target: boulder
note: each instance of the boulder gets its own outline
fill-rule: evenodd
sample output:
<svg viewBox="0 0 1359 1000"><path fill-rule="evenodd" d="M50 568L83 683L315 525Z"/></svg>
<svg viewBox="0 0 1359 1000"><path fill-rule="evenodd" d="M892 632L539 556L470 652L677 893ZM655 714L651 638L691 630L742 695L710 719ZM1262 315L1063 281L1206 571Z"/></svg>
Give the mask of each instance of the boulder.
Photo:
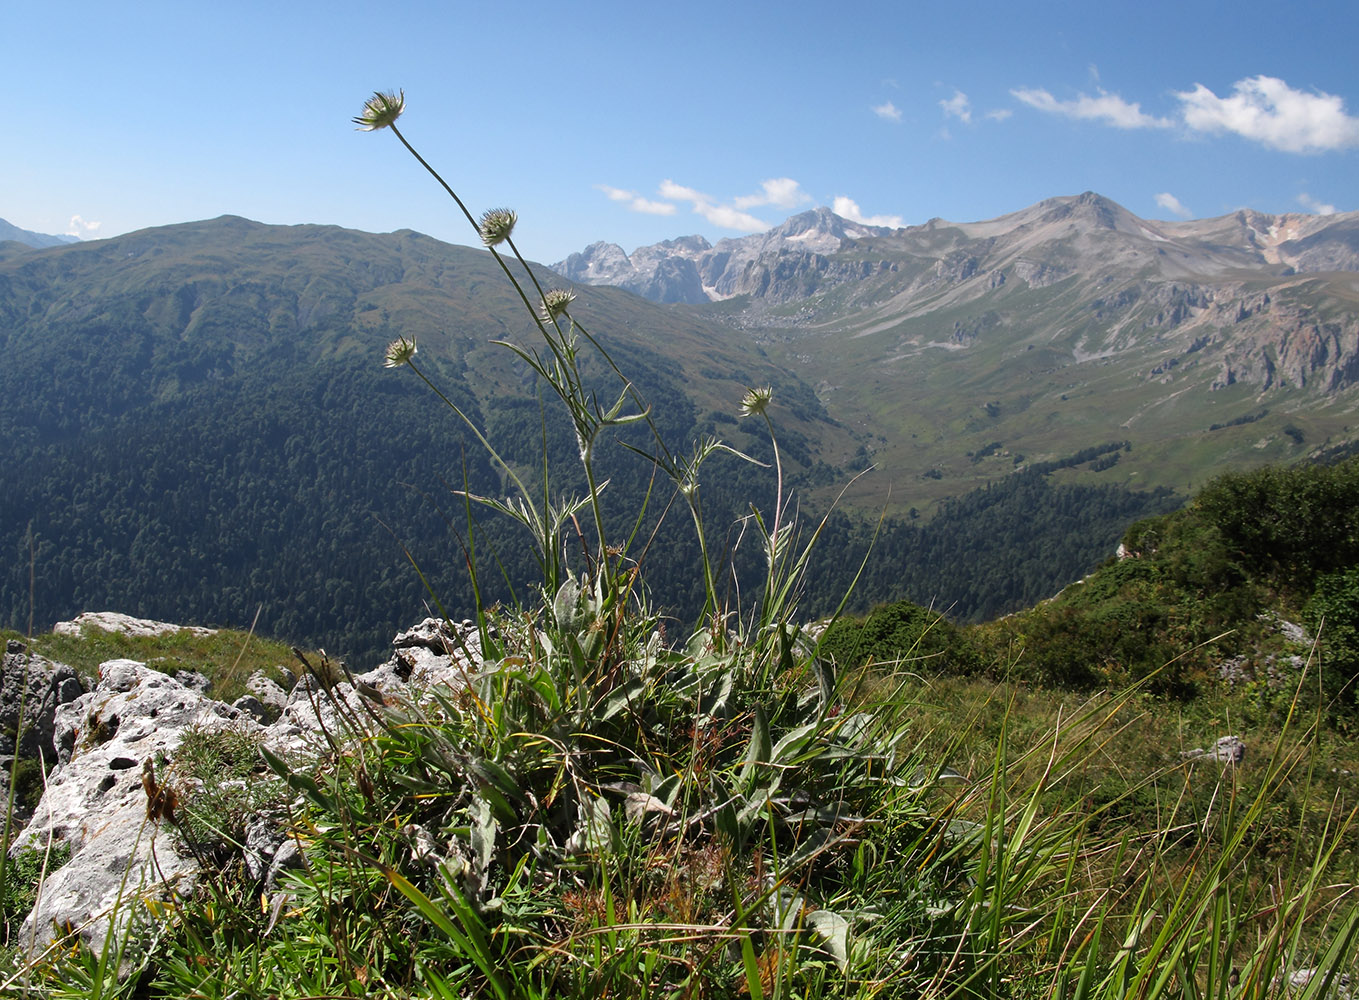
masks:
<svg viewBox="0 0 1359 1000"><path fill-rule="evenodd" d="M55 761L53 738L55 714L59 706L72 702L84 693L84 688L74 668L30 653L24 643L11 640L7 644L0 670L0 754L36 758L42 751L50 762Z"/></svg>
<svg viewBox="0 0 1359 1000"><path fill-rule="evenodd" d="M1238 765L1243 761L1246 751L1246 743L1238 736L1230 735L1219 738L1211 749L1196 748L1181 753L1181 758L1187 761L1210 760L1227 765Z"/></svg>
<svg viewBox="0 0 1359 1000"><path fill-rule="evenodd" d="M1282 986L1287 995L1305 992L1318 976L1325 977L1325 971L1317 968L1303 968L1288 974L1281 973L1271 982L1275 989ZM1338 972L1332 979L1329 992L1323 995L1339 1000L1352 1000L1351 978L1348 972Z"/></svg>
<svg viewBox="0 0 1359 1000"><path fill-rule="evenodd" d="M263 671L256 671L248 679L245 686L248 693L267 709L271 711L275 717L286 707L288 700L288 692L279 684Z"/></svg>
<svg viewBox="0 0 1359 1000"><path fill-rule="evenodd" d="M438 685L463 687L469 675L482 669L483 664L480 652L480 640L475 623L468 620L455 624L443 619L427 618L418 625L397 635L393 641L395 652L389 660L373 670L358 676L355 680L375 689L385 697L409 694L413 691L424 691Z"/></svg>

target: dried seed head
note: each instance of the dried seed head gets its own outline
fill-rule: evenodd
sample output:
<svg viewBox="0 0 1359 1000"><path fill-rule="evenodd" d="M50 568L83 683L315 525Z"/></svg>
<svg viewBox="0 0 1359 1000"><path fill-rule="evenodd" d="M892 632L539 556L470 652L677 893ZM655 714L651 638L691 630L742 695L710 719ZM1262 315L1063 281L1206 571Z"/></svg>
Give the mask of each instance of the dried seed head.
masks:
<svg viewBox="0 0 1359 1000"><path fill-rule="evenodd" d="M543 298L542 313L543 320L550 322L564 314L570 304L576 298L574 293L564 289L551 289L545 293Z"/></svg>
<svg viewBox="0 0 1359 1000"><path fill-rule="evenodd" d="M772 399L772 387L766 385L765 387L748 389L739 405L739 414L742 416L763 415Z"/></svg>
<svg viewBox="0 0 1359 1000"><path fill-rule="evenodd" d="M404 90L395 93L377 91L365 102L362 114L352 119L361 131L376 131L393 125L405 110L404 99Z"/></svg>
<svg viewBox="0 0 1359 1000"><path fill-rule="evenodd" d="M481 240L488 247L497 246L509 238L517 220L517 214L508 208L499 208L489 210L482 215L478 229Z"/></svg>
<svg viewBox="0 0 1359 1000"><path fill-rule="evenodd" d="M408 340L402 336L388 344L385 359L384 366L388 368L396 368L409 363L418 350L414 338Z"/></svg>

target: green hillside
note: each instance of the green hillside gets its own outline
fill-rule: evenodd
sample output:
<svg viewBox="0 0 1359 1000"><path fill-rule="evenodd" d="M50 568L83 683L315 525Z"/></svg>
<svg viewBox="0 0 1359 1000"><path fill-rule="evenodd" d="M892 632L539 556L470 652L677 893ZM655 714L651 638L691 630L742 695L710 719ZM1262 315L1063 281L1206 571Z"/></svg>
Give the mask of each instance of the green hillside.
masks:
<svg viewBox="0 0 1359 1000"><path fill-rule="evenodd" d="M544 433L554 459L575 448L562 414L498 338L533 344L530 324L508 321L516 301L489 255L407 232L373 235L320 226L274 227L228 217L75 246L15 253L0 261L0 439L8 485L0 499L0 621L14 629L43 628L87 610L111 609L150 618L244 627L257 619L260 632L370 660L430 599L404 553L418 561L450 615L466 615L474 602L466 581L467 511L452 489L503 497L506 486L452 414L434 408L427 388L381 368L382 349L394 335L413 337L433 379L530 479L542 465ZM882 473L865 476L865 502L840 507L829 527L845 545L820 552L806 612L823 613L878 534L856 601L861 605L903 598L938 604L967 619L1007 612L1055 591L1108 554L1127 522L1174 501L1104 483L1108 473L1074 472L1071 461L1045 475L1006 476L981 493L909 516L916 492L890 492ZM660 308L619 290L583 289L574 307L645 400L669 448L681 454L708 433L768 463L769 443L736 418L736 404L749 386L769 384L789 479L809 522L869 458L860 434L828 413L808 382L776 365L748 338L687 311ZM666 490L656 490L643 529L661 525L648 557L655 600L688 623L703 601L691 569L699 555ZM749 503L772 505L772 479L753 465L718 456L704 485L707 522L715 551L735 545ZM533 577L524 538L500 519L488 518L472 531L477 548L504 568L483 578L487 599L504 597ZM601 451L614 534L626 530L653 481L650 463L613 444ZM743 573L753 571L760 556L747 544L733 554ZM606 395L611 375L597 365L586 372ZM993 470L1002 459L989 454L970 467ZM877 532L877 507L898 509ZM581 489L567 474L559 489Z"/></svg>
<svg viewBox="0 0 1359 1000"><path fill-rule="evenodd" d="M1134 684L1187 701L1197 695L1244 694L1248 713L1268 718L1287 713L1295 696L1314 710L1324 709L1349 729L1359 697L1359 457L1331 466L1305 464L1228 474L1214 480L1183 510L1134 523L1124 536L1120 554L1051 599L992 623L961 628L910 602L886 605L863 617L834 623L822 649L847 668L916 659L929 674L988 675L1061 690L1119 689ZM1314 677L1300 693L1296 687L1309 668Z"/></svg>

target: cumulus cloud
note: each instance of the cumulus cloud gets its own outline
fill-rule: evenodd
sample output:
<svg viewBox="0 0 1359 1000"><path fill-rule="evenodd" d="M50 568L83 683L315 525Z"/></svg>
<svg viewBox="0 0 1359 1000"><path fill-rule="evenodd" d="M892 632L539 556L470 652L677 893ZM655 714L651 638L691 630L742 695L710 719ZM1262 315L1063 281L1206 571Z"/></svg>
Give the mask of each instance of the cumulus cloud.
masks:
<svg viewBox="0 0 1359 1000"><path fill-rule="evenodd" d="M866 225L896 228L900 228L905 224L901 216L890 216L886 215L868 216L864 215L858 203L849 197L843 196L838 196L833 199L832 211L843 218Z"/></svg>
<svg viewBox="0 0 1359 1000"><path fill-rule="evenodd" d="M634 191L603 184L595 185L607 198L624 205L631 211L659 215L673 215L678 211L679 203L687 203L694 212L715 226L741 232L759 232L770 228L770 223L750 214L749 209L765 206L789 210L813 200L793 178L779 177L762 181L758 192L736 197L724 203L703 192L668 179L663 180L658 187L659 200L643 197Z"/></svg>
<svg viewBox="0 0 1359 1000"><path fill-rule="evenodd" d="M661 197L672 200L688 202L694 212L715 226L745 232L758 232L770 228L770 224L759 219L739 208L735 204L725 205L719 204L710 196L694 189L678 184L671 179L662 180L659 191ZM771 202L759 202L766 205Z"/></svg>
<svg viewBox="0 0 1359 1000"><path fill-rule="evenodd" d="M875 106L871 109L877 116L885 120L899 123L902 119L902 112L890 100L881 105Z"/></svg>
<svg viewBox="0 0 1359 1000"><path fill-rule="evenodd" d="M1188 128L1209 132L1231 132L1277 150L1296 153L1311 153L1359 146L1359 119L1346 113L1344 103L1340 97L1320 92L1310 93L1294 89L1281 79L1261 75L1237 81L1228 97L1220 97L1202 84L1195 84L1193 89L1175 94L1182 103L1181 113Z"/></svg>
<svg viewBox="0 0 1359 1000"><path fill-rule="evenodd" d="M985 112L985 117L989 120L999 122L1004 121L1012 116L1013 112L1008 109L996 109Z"/></svg>
<svg viewBox="0 0 1359 1000"><path fill-rule="evenodd" d="M1172 194L1167 192L1155 194L1155 202L1161 208L1181 218L1191 218L1193 213Z"/></svg>
<svg viewBox="0 0 1359 1000"><path fill-rule="evenodd" d="M946 117L955 117L966 123L970 123L972 119L972 114L968 97L962 91L956 90L951 98L939 101L939 105Z"/></svg>
<svg viewBox="0 0 1359 1000"><path fill-rule="evenodd" d="M1237 135L1275 150L1293 153L1312 153L1359 148L1359 116L1349 114L1341 97L1319 91L1309 92L1293 88L1280 78L1258 75L1237 81L1225 97L1198 83L1188 90L1173 93L1179 104L1177 115L1171 118L1153 116L1142 111L1140 105L1100 89L1096 97L1082 93L1072 100L1060 100L1042 88L1015 88L1010 93L1022 103L1041 111L1077 119L1098 121L1119 128L1167 128L1178 124L1191 132Z"/></svg>
<svg viewBox="0 0 1359 1000"><path fill-rule="evenodd" d="M1332 215L1337 213L1337 207L1333 204L1325 203L1316 199L1304 192L1298 196L1297 201L1306 209L1311 213L1319 215Z"/></svg>
<svg viewBox="0 0 1359 1000"><path fill-rule="evenodd" d="M641 196L637 192L616 188L608 185L600 184L595 187L601 191L611 200L626 204L629 210L645 214L666 215L673 215L678 208L670 202L651 200Z"/></svg>
<svg viewBox="0 0 1359 1000"><path fill-rule="evenodd" d="M98 221L86 221L78 214L72 216L67 229L66 235L82 237L94 234L103 224Z"/></svg>
<svg viewBox="0 0 1359 1000"><path fill-rule="evenodd" d="M762 181L762 193L736 197L732 202L735 207L742 210L753 207L768 205L789 209L813 200L801 190L798 181L786 177Z"/></svg>
<svg viewBox="0 0 1359 1000"><path fill-rule="evenodd" d="M1151 128L1166 128L1174 124L1171 120L1148 115L1141 110L1139 103L1127 101L1115 94L1111 94L1101 90L1097 96L1091 96L1081 93L1073 100L1059 101L1048 90L1032 88L1017 88L1011 90L1011 94L1020 101L1038 110L1077 119L1099 121L1122 129Z"/></svg>

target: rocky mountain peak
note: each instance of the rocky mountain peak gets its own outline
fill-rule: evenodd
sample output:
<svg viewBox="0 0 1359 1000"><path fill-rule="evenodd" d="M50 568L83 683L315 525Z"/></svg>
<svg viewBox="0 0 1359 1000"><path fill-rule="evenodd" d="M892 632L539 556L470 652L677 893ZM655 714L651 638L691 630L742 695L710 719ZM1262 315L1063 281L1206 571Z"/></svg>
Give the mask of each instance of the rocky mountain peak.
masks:
<svg viewBox="0 0 1359 1000"><path fill-rule="evenodd" d="M823 206L791 216L780 225L762 233L720 240L714 247L701 236L685 236L638 248L629 255L616 244L597 242L551 266L567 279L585 284L606 284L622 287L656 301L698 304L767 289L769 282L757 276L765 271L757 262L765 258L792 255L827 256L839 251L844 240L890 235L895 230L852 222Z"/></svg>

